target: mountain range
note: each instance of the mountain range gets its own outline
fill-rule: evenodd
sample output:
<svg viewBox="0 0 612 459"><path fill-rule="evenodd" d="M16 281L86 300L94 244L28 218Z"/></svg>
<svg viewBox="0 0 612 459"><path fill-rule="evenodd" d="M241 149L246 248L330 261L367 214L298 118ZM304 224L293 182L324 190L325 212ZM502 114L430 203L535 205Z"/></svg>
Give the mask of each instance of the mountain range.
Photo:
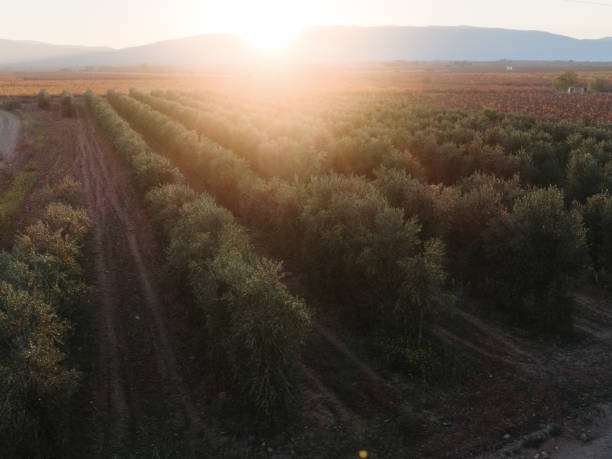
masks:
<svg viewBox="0 0 612 459"><path fill-rule="evenodd" d="M97 47L61 46L29 41L0 40L0 69L48 69L64 67L77 68L87 66L121 67L147 64L153 66L205 66L227 64L235 65L271 58L290 61L325 62L441 61L473 61L522 60L612 62L612 38L580 39L544 32L461 26L453 27L431 26L427 27L395 26L365 27L332 26L309 28L300 33L291 45L272 56L259 51L237 36L226 34L208 34L121 49Z"/></svg>

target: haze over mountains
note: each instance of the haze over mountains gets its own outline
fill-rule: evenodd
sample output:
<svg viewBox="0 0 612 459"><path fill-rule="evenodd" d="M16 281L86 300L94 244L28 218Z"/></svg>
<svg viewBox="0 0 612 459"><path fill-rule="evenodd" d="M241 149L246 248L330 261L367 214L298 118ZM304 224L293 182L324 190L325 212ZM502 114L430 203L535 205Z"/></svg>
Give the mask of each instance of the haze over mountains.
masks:
<svg viewBox="0 0 612 459"><path fill-rule="evenodd" d="M21 41L0 39L0 64L5 65L34 62L47 59L59 59L71 56L87 55L92 56L102 53L113 51L113 48L103 47L92 47L65 45L56 45L34 41Z"/></svg>
<svg viewBox="0 0 612 459"><path fill-rule="evenodd" d="M545 60L607 62L612 61L612 38L592 39L576 39L544 32L458 26L454 27L416 27L392 26L370 27L314 27L303 31L287 49L275 54L275 58L292 61L325 62L439 61ZM213 64L239 64L270 56L255 49L239 37L226 34L208 34L188 38L163 41L143 46L121 49L60 46L35 42L0 40L0 68L27 69L96 66L132 66L144 64L155 66L207 66Z"/></svg>
<svg viewBox="0 0 612 459"><path fill-rule="evenodd" d="M584 40L544 32L458 26L459 27L433 27L319 27L306 30L293 45L293 52L307 59L323 60L364 61L391 61L395 60L416 61L491 61L503 59L516 60L549 60L612 61L612 39Z"/></svg>

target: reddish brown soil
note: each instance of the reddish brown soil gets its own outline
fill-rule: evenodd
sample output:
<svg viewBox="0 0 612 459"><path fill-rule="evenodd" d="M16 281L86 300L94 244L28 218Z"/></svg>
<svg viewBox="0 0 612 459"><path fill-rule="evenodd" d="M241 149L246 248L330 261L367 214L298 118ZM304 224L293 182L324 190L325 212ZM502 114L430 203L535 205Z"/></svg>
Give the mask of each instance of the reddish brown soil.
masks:
<svg viewBox="0 0 612 459"><path fill-rule="evenodd" d="M112 149L98 134L88 111L79 106L77 128L72 138L77 147L81 180L83 185L88 213L92 222L97 316L97 339L99 347L95 394L93 402L98 430L96 453L101 456L122 455L194 455L198 445L202 424L191 394L183 380L181 366L177 359L160 293L160 274L159 252L150 227L129 184L123 165Z"/></svg>

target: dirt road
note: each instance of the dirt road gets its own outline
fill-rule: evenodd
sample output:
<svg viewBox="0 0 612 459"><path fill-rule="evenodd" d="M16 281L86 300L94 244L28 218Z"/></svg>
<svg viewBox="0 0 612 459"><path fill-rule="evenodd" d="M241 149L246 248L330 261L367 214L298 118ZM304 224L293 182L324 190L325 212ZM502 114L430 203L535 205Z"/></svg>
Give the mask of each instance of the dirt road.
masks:
<svg viewBox="0 0 612 459"><path fill-rule="evenodd" d="M590 428L588 433L584 433L584 441L577 439L570 439L563 437L549 441L545 446L546 449L552 452L552 457L559 459L572 459L576 458L589 459L607 459L612 458L612 406L603 406L601 409L601 417Z"/></svg>
<svg viewBox="0 0 612 459"><path fill-rule="evenodd" d="M79 157L81 180L83 184L87 208L93 227L93 237L97 317L99 351L94 404L98 426L96 454L102 457L190 457L198 455L201 423L190 394L184 382L162 301L160 286L160 264L157 256L158 252L151 229L130 186L125 167L112 149L99 134L87 109L79 106L78 133L76 139Z"/></svg>
<svg viewBox="0 0 612 459"><path fill-rule="evenodd" d="M0 169L5 168L13 159L14 152L17 144L20 128L20 120L14 115L5 111L0 111Z"/></svg>

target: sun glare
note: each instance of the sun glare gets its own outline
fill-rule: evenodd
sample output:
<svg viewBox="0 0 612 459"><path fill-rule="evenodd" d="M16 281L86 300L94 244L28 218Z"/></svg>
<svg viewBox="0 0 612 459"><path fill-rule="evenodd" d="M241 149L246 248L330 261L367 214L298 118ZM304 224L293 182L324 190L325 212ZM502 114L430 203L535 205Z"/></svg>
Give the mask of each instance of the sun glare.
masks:
<svg viewBox="0 0 612 459"><path fill-rule="evenodd" d="M217 30L224 32L237 34L253 46L262 51L272 52L281 50L289 45L296 37L300 30L308 26L312 21L310 8L301 8L293 2L282 0L260 0L256 1L240 0L227 0L217 13L215 19Z"/></svg>
<svg viewBox="0 0 612 459"><path fill-rule="evenodd" d="M292 29L288 27L283 27L273 23L265 24L258 23L255 27L241 31L240 35L253 46L262 51L272 52L281 50L289 45L297 35L298 30Z"/></svg>

